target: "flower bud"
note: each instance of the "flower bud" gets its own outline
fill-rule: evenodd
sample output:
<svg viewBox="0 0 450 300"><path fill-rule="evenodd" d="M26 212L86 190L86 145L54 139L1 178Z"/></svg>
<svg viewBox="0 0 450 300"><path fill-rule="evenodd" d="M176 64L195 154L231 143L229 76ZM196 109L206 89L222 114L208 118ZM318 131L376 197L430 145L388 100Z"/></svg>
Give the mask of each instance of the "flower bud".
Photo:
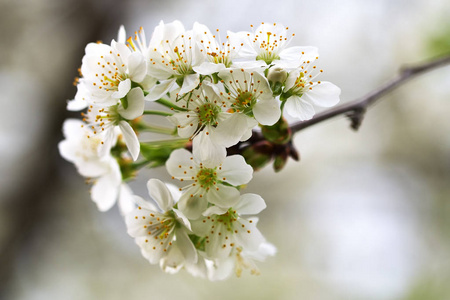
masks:
<svg viewBox="0 0 450 300"><path fill-rule="evenodd" d="M280 83L284 83L287 78L287 71L282 68L278 67L273 67L269 69L267 76L268 81L271 82L275 83L279 82Z"/></svg>
<svg viewBox="0 0 450 300"><path fill-rule="evenodd" d="M285 166L287 162L289 149L285 147L285 151L280 152L279 154L275 156L273 164L274 171L277 172L281 171Z"/></svg>
<svg viewBox="0 0 450 300"><path fill-rule="evenodd" d="M273 125L269 126L261 126L261 130L263 135L265 139L273 143L278 144L285 144L290 141L292 136L291 131L287 122L284 118L280 118L278 122Z"/></svg>
<svg viewBox="0 0 450 300"><path fill-rule="evenodd" d="M271 162L272 158L273 148L273 144L267 141L260 141L244 149L242 153L247 163L251 165L255 171L261 169L266 165Z"/></svg>
<svg viewBox="0 0 450 300"><path fill-rule="evenodd" d="M282 88L283 90L284 83L287 77L287 72L283 69L279 67L274 67L267 70L267 78L269 82L274 97L279 96L282 92Z"/></svg>

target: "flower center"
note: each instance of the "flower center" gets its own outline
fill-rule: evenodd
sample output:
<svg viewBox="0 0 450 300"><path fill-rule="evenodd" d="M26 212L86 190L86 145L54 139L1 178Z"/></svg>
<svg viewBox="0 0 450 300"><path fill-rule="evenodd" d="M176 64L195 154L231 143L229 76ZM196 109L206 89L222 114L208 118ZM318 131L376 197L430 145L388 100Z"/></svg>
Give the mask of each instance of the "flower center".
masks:
<svg viewBox="0 0 450 300"><path fill-rule="evenodd" d="M237 88L237 96L235 97L235 101L233 105L238 111L242 111L246 113L251 110L252 106L255 104L256 100L252 92L248 91L249 90L243 91Z"/></svg>
<svg viewBox="0 0 450 300"><path fill-rule="evenodd" d="M173 211L170 211L166 213L166 218L162 220L159 221L160 224L156 227L157 232L156 230L155 236L162 240L162 239L167 238L177 223L175 220Z"/></svg>
<svg viewBox="0 0 450 300"><path fill-rule="evenodd" d="M217 180L217 174L215 170L216 169L206 168L202 168L197 174L197 178L198 182L203 188L207 188L211 187L216 184Z"/></svg>
<svg viewBox="0 0 450 300"><path fill-rule="evenodd" d="M200 126L209 124L212 125L216 125L217 123L217 118L220 112L220 110L218 106L211 103L207 103L197 108L197 112L199 120Z"/></svg>
<svg viewBox="0 0 450 300"><path fill-rule="evenodd" d="M182 53L186 51L180 51L178 47L175 47L173 51L176 57L170 60L170 64L171 64L173 69L177 74L182 76L192 74L196 73L192 70L192 66L188 59L184 58Z"/></svg>
<svg viewBox="0 0 450 300"><path fill-rule="evenodd" d="M237 221L238 216L236 212L231 207L225 214L219 215L217 217L217 222L220 222L227 226L227 231L232 231L233 227L233 222L236 221Z"/></svg>
<svg viewBox="0 0 450 300"><path fill-rule="evenodd" d="M290 92L294 95L296 95L301 96L303 93L303 91L307 83L305 75L302 71L299 76L296 80L294 85L290 90Z"/></svg>
<svg viewBox="0 0 450 300"><path fill-rule="evenodd" d="M262 60L268 64L272 63L275 59L276 60L280 59L276 52L277 52L278 44L276 39L271 40L272 33L271 32L267 32L267 38L266 40L262 40L260 44L261 53L256 57L256 60Z"/></svg>
<svg viewBox="0 0 450 300"><path fill-rule="evenodd" d="M231 60L228 55L227 55L221 51L218 53L214 52L208 53L207 52L209 60L214 63L217 64L221 63L225 65L226 68L229 68L231 65Z"/></svg>
<svg viewBox="0 0 450 300"><path fill-rule="evenodd" d="M128 78L126 71L125 64L123 63L119 54L117 57L113 56L113 52L111 50L109 55L102 55L97 63L95 76L93 86L98 87L98 89L108 91L117 91L119 83L124 80Z"/></svg>

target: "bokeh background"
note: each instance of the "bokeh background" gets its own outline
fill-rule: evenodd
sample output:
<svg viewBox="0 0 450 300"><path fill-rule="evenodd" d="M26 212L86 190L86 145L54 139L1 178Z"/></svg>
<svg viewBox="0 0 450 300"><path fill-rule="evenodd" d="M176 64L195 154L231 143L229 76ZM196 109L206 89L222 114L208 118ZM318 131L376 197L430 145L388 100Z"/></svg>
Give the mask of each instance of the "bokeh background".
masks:
<svg viewBox="0 0 450 300"><path fill-rule="evenodd" d="M301 163L290 161L284 171L275 174L270 166L255 174L246 191L261 194L269 206L260 216L260 229L278 249L277 255L260 264L261 276L248 275L214 283L192 277L185 272L174 275L165 274L142 258L138 248L127 234L124 223L117 209L100 214L89 197L89 188L73 167L59 156L56 144L62 139L61 128L63 119L78 116L65 111L66 100L73 98L77 89L72 84L88 42L102 40L107 43L116 36L119 25L124 24L129 33L143 26L149 36L161 19L167 22L179 19L190 29L195 20L221 32L247 30L263 21L283 23L296 35L292 45L318 46L321 55L320 65L325 71L321 79L333 82L342 88L342 103L363 95L394 76L401 65L423 61L450 52L450 2L446 0L380 0L248 1L244 0L210 1L173 0L157 1L142 0L110 1L0 0L0 116L0 299L9 299L350 299L450 300L450 81L450 67L442 68L412 80L387 96L369 111L360 130L353 133L344 117L323 122L297 134L294 141L302 157ZM163 167L143 173L132 186L137 193L144 194L143 183L151 177L169 179Z"/></svg>

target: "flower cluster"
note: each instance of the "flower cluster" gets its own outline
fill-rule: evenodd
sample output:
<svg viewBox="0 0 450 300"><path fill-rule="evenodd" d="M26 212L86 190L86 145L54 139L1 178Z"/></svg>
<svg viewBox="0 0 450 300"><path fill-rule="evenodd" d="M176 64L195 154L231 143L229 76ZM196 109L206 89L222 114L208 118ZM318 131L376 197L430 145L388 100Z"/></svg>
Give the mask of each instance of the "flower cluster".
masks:
<svg viewBox="0 0 450 300"><path fill-rule="evenodd" d="M65 139L59 145L61 155L76 166L79 173L92 183L91 196L101 212L110 209L117 200L125 219L129 235L134 238L144 257L152 264L159 264L164 271L174 273L183 268L194 275L214 280L224 279L234 271L239 276L243 269L250 269L251 273L259 273L253 260L263 260L276 252L274 246L267 242L256 226L258 220L255 216L267 206L259 195L241 192L261 163L251 138L259 126L264 140L258 142L260 146L278 148L291 143L283 113L301 121L313 118L316 107L331 107L339 102L340 89L331 83L316 80L323 70L317 68L318 50L313 47L288 47L294 35L288 35L288 29L280 24L262 24L248 32L228 32L224 41L220 39L219 32L213 34L206 26L196 23L188 30L178 21L167 24L160 22L148 41L142 28L127 40L123 26L119 31L119 37L108 45L99 42L88 44L79 70L81 77L76 79L77 92L74 99L68 102L67 110L81 111L82 120L67 119L63 127ZM157 179L150 179L147 184L148 192L153 202L135 196L126 183L143 167L155 167L165 165L168 172L180 187L176 188ZM169 137L156 141L144 141L138 137L144 130L159 133ZM146 106L160 105L161 110L146 110Z"/></svg>

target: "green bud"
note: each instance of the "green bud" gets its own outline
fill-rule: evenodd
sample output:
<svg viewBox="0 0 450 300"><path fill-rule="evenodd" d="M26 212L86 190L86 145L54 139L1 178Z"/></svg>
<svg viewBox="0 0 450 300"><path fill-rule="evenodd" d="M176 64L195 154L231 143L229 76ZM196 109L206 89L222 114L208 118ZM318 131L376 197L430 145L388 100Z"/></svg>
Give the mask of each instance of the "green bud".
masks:
<svg viewBox="0 0 450 300"><path fill-rule="evenodd" d="M291 139L291 131L289 127L289 125L285 119L281 117L279 121L273 125L271 126L261 126L262 132L263 135L265 139L273 143L278 144L284 144L290 141Z"/></svg>
<svg viewBox="0 0 450 300"><path fill-rule="evenodd" d="M268 70L267 78L269 82L278 83L279 83L283 84L287 78L287 71L279 67L273 67Z"/></svg>
<svg viewBox="0 0 450 300"><path fill-rule="evenodd" d="M269 163L272 159L273 146L270 142L266 141L260 141L246 148L242 151L242 155L245 159L247 163L251 165L255 171L259 170Z"/></svg>
<svg viewBox="0 0 450 300"><path fill-rule="evenodd" d="M287 162L288 156L288 152L286 151L284 151L275 156L273 164L273 167L276 173L282 170L286 164Z"/></svg>

